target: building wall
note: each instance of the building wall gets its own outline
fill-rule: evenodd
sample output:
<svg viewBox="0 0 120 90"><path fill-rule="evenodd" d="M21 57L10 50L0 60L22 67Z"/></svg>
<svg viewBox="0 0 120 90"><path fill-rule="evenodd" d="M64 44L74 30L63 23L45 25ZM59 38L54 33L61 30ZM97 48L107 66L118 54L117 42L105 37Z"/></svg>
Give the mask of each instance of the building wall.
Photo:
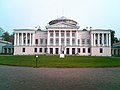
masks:
<svg viewBox="0 0 120 90"><path fill-rule="evenodd" d="M109 47L92 47L91 50L91 56L111 56L111 48ZM100 49L102 49L102 53L100 53Z"/></svg>
<svg viewBox="0 0 120 90"><path fill-rule="evenodd" d="M14 55L26 55L43 54L49 54L56 55L63 53L66 55L74 55L91 56L111 56L111 32L110 30L94 29L96 30L89 29L91 30L79 30L79 27L75 21L66 19L61 20L57 19L59 20L54 20L50 22L50 24L45 28L47 29L43 31L43 30L25 29L15 29L14 32ZM69 23L71 21L75 24ZM23 48L25 48L25 52L24 53ZM64 22L65 20L69 21L68 22ZM40 49L40 48L43 48L41 52ZM37 52L35 50L36 48ZM102 52L100 51L101 49L102 51Z"/></svg>

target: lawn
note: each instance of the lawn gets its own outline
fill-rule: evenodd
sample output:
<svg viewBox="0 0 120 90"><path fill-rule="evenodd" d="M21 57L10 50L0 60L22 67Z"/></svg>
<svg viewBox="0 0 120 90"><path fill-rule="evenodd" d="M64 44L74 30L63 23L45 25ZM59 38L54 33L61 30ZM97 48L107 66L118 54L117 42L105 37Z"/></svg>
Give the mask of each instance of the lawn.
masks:
<svg viewBox="0 0 120 90"><path fill-rule="evenodd" d="M39 56L37 60L38 60L37 65L39 67L50 67L65 68L74 68L89 67L120 67L120 58L112 57L99 57L83 56L67 56L64 58L59 58L59 56ZM35 56L17 56L9 55L11 56L3 55L1 56L0 57L0 65L7 65L16 66L20 66L35 67L36 65L36 61Z"/></svg>

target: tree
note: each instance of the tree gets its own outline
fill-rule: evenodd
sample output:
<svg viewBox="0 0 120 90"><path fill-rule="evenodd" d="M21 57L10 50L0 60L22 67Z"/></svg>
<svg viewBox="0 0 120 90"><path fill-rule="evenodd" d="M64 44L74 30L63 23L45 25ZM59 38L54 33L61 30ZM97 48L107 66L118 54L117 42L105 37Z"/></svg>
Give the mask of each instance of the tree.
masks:
<svg viewBox="0 0 120 90"><path fill-rule="evenodd" d="M114 42L115 43L119 42L118 38L116 37L115 36L115 31L111 30L111 44L112 46Z"/></svg>
<svg viewBox="0 0 120 90"><path fill-rule="evenodd" d="M112 46L114 42L115 32L116 31L111 30L111 44Z"/></svg>
<svg viewBox="0 0 120 90"><path fill-rule="evenodd" d="M14 39L13 41L13 34L10 35L8 32L4 32L2 36L4 41L7 41L13 43Z"/></svg>

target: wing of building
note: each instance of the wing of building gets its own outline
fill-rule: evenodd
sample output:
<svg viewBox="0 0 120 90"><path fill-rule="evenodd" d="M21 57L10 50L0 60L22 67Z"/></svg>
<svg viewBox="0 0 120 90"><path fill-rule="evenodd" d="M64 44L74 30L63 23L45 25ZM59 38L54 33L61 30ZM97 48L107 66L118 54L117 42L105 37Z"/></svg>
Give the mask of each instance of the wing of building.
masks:
<svg viewBox="0 0 120 90"><path fill-rule="evenodd" d="M57 55L61 53L63 53L66 55L75 55L94 56L111 56L111 30L95 29L90 28L89 30L87 29L79 30L80 27L76 21L70 19L64 18L66 17L63 17L50 21L46 27L46 30L42 30L38 29L39 30L29 29L14 29L14 55L29 55L42 54L46 54Z"/></svg>

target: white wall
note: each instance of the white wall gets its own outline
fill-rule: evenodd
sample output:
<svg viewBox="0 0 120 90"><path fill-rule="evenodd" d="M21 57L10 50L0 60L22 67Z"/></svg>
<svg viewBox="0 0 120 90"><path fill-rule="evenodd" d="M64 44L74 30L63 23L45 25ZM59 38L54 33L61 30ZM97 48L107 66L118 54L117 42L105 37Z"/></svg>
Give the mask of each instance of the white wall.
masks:
<svg viewBox="0 0 120 90"><path fill-rule="evenodd" d="M91 50L91 56L111 56L111 47L92 47ZM100 53L100 48L103 48L103 53Z"/></svg>

